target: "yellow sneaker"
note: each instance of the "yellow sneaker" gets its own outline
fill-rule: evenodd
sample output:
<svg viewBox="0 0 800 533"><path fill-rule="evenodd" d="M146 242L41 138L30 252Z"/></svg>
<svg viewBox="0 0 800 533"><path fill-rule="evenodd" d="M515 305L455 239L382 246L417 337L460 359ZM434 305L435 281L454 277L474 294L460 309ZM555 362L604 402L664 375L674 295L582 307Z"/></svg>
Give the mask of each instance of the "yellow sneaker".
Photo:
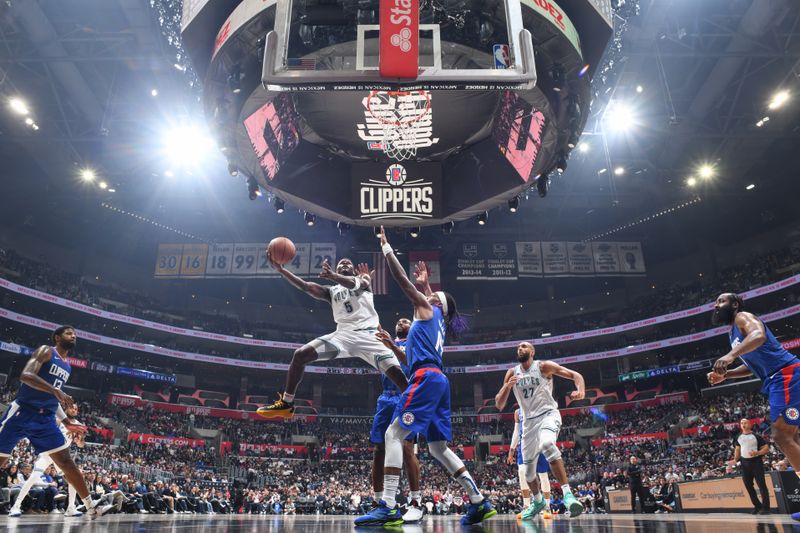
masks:
<svg viewBox="0 0 800 533"><path fill-rule="evenodd" d="M552 518L552 514L549 509L545 509L543 512L542 517L545 519L550 519Z"/></svg>
<svg viewBox="0 0 800 533"><path fill-rule="evenodd" d="M270 405L259 407L256 412L259 416L266 418L281 418L290 419L293 417L294 407L292 403L284 401L280 395L277 401Z"/></svg>
<svg viewBox="0 0 800 533"><path fill-rule="evenodd" d="M522 512L516 514L516 519L518 520L522 520Z"/></svg>

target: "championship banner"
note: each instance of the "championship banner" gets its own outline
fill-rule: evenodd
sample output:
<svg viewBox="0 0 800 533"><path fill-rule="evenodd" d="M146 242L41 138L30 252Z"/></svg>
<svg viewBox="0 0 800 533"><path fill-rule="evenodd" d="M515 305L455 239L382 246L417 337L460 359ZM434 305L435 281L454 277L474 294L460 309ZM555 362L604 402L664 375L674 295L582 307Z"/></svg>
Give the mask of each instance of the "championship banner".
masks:
<svg viewBox="0 0 800 533"><path fill-rule="evenodd" d="M569 269L570 274L581 275L590 275L595 273L592 251L590 244L582 242L567 242L567 249Z"/></svg>
<svg viewBox="0 0 800 533"><path fill-rule="evenodd" d="M440 251L409 251L409 274L412 275L418 262L421 261L426 264L428 272L428 280L432 290L437 291L441 290Z"/></svg>
<svg viewBox="0 0 800 533"><path fill-rule="evenodd" d="M541 277L543 273L541 242L516 242L518 274L521 277Z"/></svg>
<svg viewBox="0 0 800 533"><path fill-rule="evenodd" d="M592 252L594 260L594 268L596 273L601 275L606 274L616 274L621 272L617 243L607 242L592 242Z"/></svg>
<svg viewBox="0 0 800 533"><path fill-rule="evenodd" d="M166 436L157 436L155 435L130 432L127 439L129 443L135 441L145 445L160 444L166 444L185 447L205 447L205 440Z"/></svg>
<svg viewBox="0 0 800 533"><path fill-rule="evenodd" d="M511 242L462 242L458 248L457 259L457 280L517 280L516 244Z"/></svg>
<svg viewBox="0 0 800 533"><path fill-rule="evenodd" d="M569 264L567 246L565 242L541 242L543 266L544 274L550 276L564 276L569 275Z"/></svg>
<svg viewBox="0 0 800 533"><path fill-rule="evenodd" d="M628 274L644 274L646 271L644 258L641 243L637 242L619 242L617 245L620 262L621 272Z"/></svg>

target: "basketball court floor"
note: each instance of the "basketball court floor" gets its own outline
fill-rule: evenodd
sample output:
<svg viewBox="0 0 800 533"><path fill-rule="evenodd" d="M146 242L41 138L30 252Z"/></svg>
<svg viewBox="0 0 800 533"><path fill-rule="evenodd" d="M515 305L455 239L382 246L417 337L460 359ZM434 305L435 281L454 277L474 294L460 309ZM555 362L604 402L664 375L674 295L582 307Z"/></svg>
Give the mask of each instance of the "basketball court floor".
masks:
<svg viewBox="0 0 800 533"><path fill-rule="evenodd" d="M92 521L82 518L66 519L61 515L41 515L11 519L0 516L0 529L11 532L57 532L61 533L93 531L115 533L139 532L145 529L167 532L188 532L195 531L229 533L276 533L332 533L386 531L413 533L455 533L466 532L507 533L609 533L613 532L714 533L800 533L800 524L786 515L754 516L743 514L686 514L658 515L648 514L622 515L584 515L575 519L560 517L550 520L538 520L530 522L519 522L511 515L496 516L480 526L462 527L456 516L428 517L419 524L390 528L355 528L352 523L353 516L319 516L311 515L288 517L249 515L218 515L212 516L182 515L111 515Z"/></svg>

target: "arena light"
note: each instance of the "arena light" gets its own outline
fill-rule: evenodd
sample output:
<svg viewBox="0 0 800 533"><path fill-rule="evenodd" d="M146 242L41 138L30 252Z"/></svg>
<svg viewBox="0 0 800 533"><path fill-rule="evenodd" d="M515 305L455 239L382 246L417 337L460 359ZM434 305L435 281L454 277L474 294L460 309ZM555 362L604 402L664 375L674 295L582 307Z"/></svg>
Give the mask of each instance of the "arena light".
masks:
<svg viewBox="0 0 800 533"><path fill-rule="evenodd" d="M95 180L96 176L95 172L91 169L90 168L86 168L81 170L80 175L82 180L86 182L91 182Z"/></svg>
<svg viewBox="0 0 800 533"><path fill-rule="evenodd" d="M709 164L703 164L698 168L698 172L699 176L705 180L707 180L713 177L715 172L714 167Z"/></svg>
<svg viewBox="0 0 800 533"><path fill-rule="evenodd" d="M587 153L590 149L590 145L585 141L581 142L577 145L578 152L582 153Z"/></svg>
<svg viewBox="0 0 800 533"><path fill-rule="evenodd" d="M237 165L235 163L229 162L228 165L228 171L230 175L235 177L239 175L239 169Z"/></svg>
<svg viewBox="0 0 800 533"><path fill-rule="evenodd" d="M157 97L159 93L158 94L158 90L154 88L155 89L152 89L150 93L152 97Z"/></svg>
<svg viewBox="0 0 800 533"><path fill-rule="evenodd" d="M261 194L258 184L254 178L248 176L247 182L248 192L248 196L251 201L256 200Z"/></svg>
<svg viewBox="0 0 800 533"><path fill-rule="evenodd" d="M482 226L485 225L488 221L488 213L489 212L485 211L483 212L477 216L477 220L478 224Z"/></svg>
<svg viewBox="0 0 800 533"><path fill-rule="evenodd" d="M693 187L697 185L697 179L694 177L690 177L686 180L686 184L690 187Z"/></svg>
<svg viewBox="0 0 800 533"><path fill-rule="evenodd" d="M379 226L375 226L373 229L375 237L380 238L381 234L381 227Z"/></svg>
<svg viewBox="0 0 800 533"><path fill-rule="evenodd" d="M31 117L27 117L25 120L25 124L29 126L33 126L34 125L34 121Z"/></svg>
<svg viewBox="0 0 800 533"><path fill-rule="evenodd" d="M767 107L771 110L777 109L781 107L788 101L790 96L789 92L785 90L781 90L773 95Z"/></svg>
<svg viewBox="0 0 800 533"><path fill-rule="evenodd" d="M606 124L612 131L620 133L628 131L636 125L637 119L636 115L631 107L627 104L617 101L612 101L608 106L605 115L604 120Z"/></svg>
<svg viewBox="0 0 800 533"><path fill-rule="evenodd" d="M444 222L441 226L443 234L447 235L451 234L454 228L455 224L453 221Z"/></svg>
<svg viewBox="0 0 800 533"><path fill-rule="evenodd" d="M614 169L614 174L617 176L621 176L625 174L625 168L621 166L619 166Z"/></svg>
<svg viewBox="0 0 800 533"><path fill-rule="evenodd" d="M636 92L640 94L643 93L644 88L643 87L642 85L637 85L636 88Z"/></svg>
<svg viewBox="0 0 800 533"><path fill-rule="evenodd" d="M563 174L567 168L568 164L567 160L567 156L563 152L559 154L556 166L556 170L559 174Z"/></svg>
<svg viewBox="0 0 800 533"><path fill-rule="evenodd" d="M508 206L509 210L511 213L515 213L519 210L520 200L519 196L516 196L508 200Z"/></svg>
<svg viewBox="0 0 800 533"><path fill-rule="evenodd" d="M549 174L542 174L536 181L536 186L539 196L543 198L547 196L549 188L550 183Z"/></svg>
<svg viewBox="0 0 800 533"><path fill-rule="evenodd" d="M202 162L202 157L213 152L215 142L206 132L203 127L186 125L170 130L166 135L163 143L165 155L175 167L185 167L197 165Z"/></svg>
<svg viewBox="0 0 800 533"><path fill-rule="evenodd" d="M102 181L98 184L99 188L104 190L108 188L108 184L104 181Z"/></svg>
<svg viewBox="0 0 800 533"><path fill-rule="evenodd" d="M411 227L409 230L409 235L413 238L418 238L420 234L421 230L420 227Z"/></svg>
<svg viewBox="0 0 800 533"><path fill-rule="evenodd" d="M316 219L316 215L313 215L315 214L309 212L305 212L304 217L305 222L307 226L312 227L310 226L314 226Z"/></svg>
<svg viewBox="0 0 800 533"><path fill-rule="evenodd" d="M280 214L284 213L285 209L285 201L277 197L275 197L274 202L274 206L277 213Z"/></svg>
<svg viewBox="0 0 800 533"><path fill-rule="evenodd" d="M588 71L590 67L590 64L586 64L579 70L578 75L579 77L583 77Z"/></svg>
<svg viewBox="0 0 800 533"><path fill-rule="evenodd" d="M753 190L755 188L755 184L750 184L746 186L746 190Z"/></svg>
<svg viewBox="0 0 800 533"><path fill-rule="evenodd" d="M14 97L9 100L8 104L11 110L18 114L23 115L28 115L30 111L25 101L18 97Z"/></svg>

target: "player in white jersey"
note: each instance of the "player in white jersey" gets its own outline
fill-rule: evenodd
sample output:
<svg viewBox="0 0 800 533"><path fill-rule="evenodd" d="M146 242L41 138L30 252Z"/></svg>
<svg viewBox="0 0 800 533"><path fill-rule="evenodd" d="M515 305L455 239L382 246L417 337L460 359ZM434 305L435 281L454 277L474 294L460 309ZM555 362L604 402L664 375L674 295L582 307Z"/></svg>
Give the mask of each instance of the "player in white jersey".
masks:
<svg viewBox="0 0 800 533"><path fill-rule="evenodd" d="M344 258L339 261L334 272L326 261L319 277L335 282L327 286L302 280L269 258L274 267L289 283L313 297L330 303L337 327L336 331L313 340L294 352L288 373L284 394L273 404L261 407L256 411L262 416L292 418L294 410L293 403L296 391L302 378L306 364L319 360L331 360L338 357L359 357L391 379L400 390L406 390L408 382L394 353L381 343L375 336L379 326L379 317L374 307L370 273L366 264L360 264L357 273L351 260Z"/></svg>
<svg viewBox="0 0 800 533"><path fill-rule="evenodd" d="M572 517L582 514L583 508L572 493L560 451L556 444L561 425L561 418L556 401L553 396L553 376L559 376L573 381L578 389L570 394L571 398L576 400L584 398L585 386L583 377L578 373L551 361L534 361L535 350L531 342L521 342L517 350L517 359L520 363L506 372L503 386L497 394L495 400L497 408L501 411L505 408L512 389L523 417L521 444L522 460L526 470L526 479L534 501L522 514L522 520L532 518L545 508L546 504L542 495L536 473L536 466L540 453L546 458L554 475L560 484L564 495L564 502Z"/></svg>
<svg viewBox="0 0 800 533"><path fill-rule="evenodd" d="M8 515L10 517L18 517L22 515L21 508L22 502L41 476L54 462L48 453L42 453L37 457L31 474L22 487ZM73 420L76 425L80 422L74 421L78 411L77 406L73 404L65 410L59 408L57 412L56 417L59 423L59 428L70 446L73 441L81 448L84 446L84 435L79 433L73 434L62 423L64 419L68 418ZM77 517L82 516L82 513L76 509L75 504L77 493L76 489L70 484L68 487L68 502L65 516L70 517Z"/></svg>

